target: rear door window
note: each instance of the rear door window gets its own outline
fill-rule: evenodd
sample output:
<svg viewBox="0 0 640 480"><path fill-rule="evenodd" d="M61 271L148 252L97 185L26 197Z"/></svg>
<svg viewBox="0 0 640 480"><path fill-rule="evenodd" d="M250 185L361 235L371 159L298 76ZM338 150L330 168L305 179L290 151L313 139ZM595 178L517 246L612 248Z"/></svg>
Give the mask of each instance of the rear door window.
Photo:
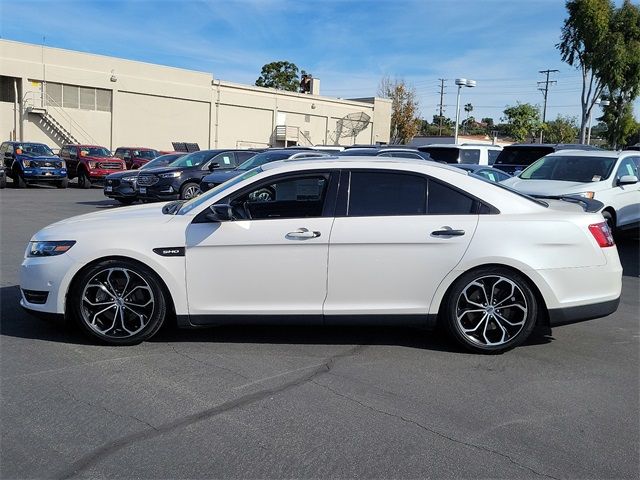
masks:
<svg viewBox="0 0 640 480"><path fill-rule="evenodd" d="M495 162L500 153L500 151L498 150L488 150L488 163L489 165L493 165Z"/></svg>
<svg viewBox="0 0 640 480"><path fill-rule="evenodd" d="M422 215L426 213L427 179L421 176L394 172L379 172L351 171L347 216L385 216L408 215Z"/></svg>
<svg viewBox="0 0 640 480"><path fill-rule="evenodd" d="M470 197L442 183L430 179L428 193L428 214L433 215L463 215L474 214L476 210L475 205L475 201Z"/></svg>

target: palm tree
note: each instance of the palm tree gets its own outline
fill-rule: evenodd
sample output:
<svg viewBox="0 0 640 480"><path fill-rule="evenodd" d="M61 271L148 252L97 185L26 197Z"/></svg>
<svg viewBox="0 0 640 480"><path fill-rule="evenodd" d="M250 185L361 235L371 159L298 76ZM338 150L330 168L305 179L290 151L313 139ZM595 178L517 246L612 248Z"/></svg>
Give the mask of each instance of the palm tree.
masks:
<svg viewBox="0 0 640 480"><path fill-rule="evenodd" d="M464 105L464 109L466 113L465 130L465 134L466 132L469 119L469 115L473 110L473 105L470 103L468 103Z"/></svg>

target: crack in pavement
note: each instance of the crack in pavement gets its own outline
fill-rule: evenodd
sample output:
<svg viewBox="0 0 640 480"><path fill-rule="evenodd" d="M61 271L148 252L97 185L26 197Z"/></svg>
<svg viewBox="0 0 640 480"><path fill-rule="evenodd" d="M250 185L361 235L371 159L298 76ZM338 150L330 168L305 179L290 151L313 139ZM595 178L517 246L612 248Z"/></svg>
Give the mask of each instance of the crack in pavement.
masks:
<svg viewBox="0 0 640 480"><path fill-rule="evenodd" d="M508 460L513 464L522 469L528 470L536 475L557 480L561 480L556 477L537 471L529 466L521 464L509 455L482 445L466 442L447 435L441 432L398 414L394 414L368 405L354 398L339 392L327 385L318 382L312 379L310 382L329 391L335 395L377 413L392 417L413 425L425 431L452 442L500 456Z"/></svg>
<svg viewBox="0 0 640 480"><path fill-rule="evenodd" d="M97 404L92 402L88 400L84 400L76 396L72 393L63 387L60 387L62 391L74 401L80 403L87 405L93 408L97 408L102 410L114 416L125 419L132 419L155 430L157 430L155 426L146 421L139 418L133 415L123 415L116 412L112 410L101 404Z"/></svg>
<svg viewBox="0 0 640 480"><path fill-rule="evenodd" d="M318 376L330 371L333 367L336 360L354 355L360 352L365 346L359 345L345 351L329 357L320 364L312 365L307 368L312 370L301 376L277 386L256 391L193 414L147 429L118 438L100 446L80 458L52 478L61 480L71 478L95 465L107 457L137 442L148 440L217 416L223 413L255 403L275 394L281 393L312 381Z"/></svg>
<svg viewBox="0 0 640 480"><path fill-rule="evenodd" d="M213 367L222 370L226 371L232 374L240 377L244 379L248 379L250 378L233 370L232 369L215 364L211 363L195 358L184 352L177 350L175 346L171 346L171 349L178 355L200 364Z"/></svg>

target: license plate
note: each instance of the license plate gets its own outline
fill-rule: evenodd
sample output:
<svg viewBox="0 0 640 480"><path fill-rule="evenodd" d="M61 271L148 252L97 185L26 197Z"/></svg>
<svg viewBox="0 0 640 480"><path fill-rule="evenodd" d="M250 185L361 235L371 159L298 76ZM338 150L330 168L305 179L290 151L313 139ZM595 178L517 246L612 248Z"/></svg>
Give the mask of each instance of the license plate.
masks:
<svg viewBox="0 0 640 480"><path fill-rule="evenodd" d="M44 175L46 176L50 176L53 174L50 172L44 172Z"/></svg>
<svg viewBox="0 0 640 480"><path fill-rule="evenodd" d="M112 192L113 190L112 186L106 186L105 189L106 192Z"/></svg>
<svg viewBox="0 0 640 480"><path fill-rule="evenodd" d="M140 193L142 194L146 194L146 187L140 187Z"/></svg>

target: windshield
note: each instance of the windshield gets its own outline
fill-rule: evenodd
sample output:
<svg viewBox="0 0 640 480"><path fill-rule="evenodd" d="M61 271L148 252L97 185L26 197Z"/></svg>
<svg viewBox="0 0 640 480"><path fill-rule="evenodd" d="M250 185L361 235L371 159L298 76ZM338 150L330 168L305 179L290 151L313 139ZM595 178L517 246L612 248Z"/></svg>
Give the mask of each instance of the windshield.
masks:
<svg viewBox="0 0 640 480"><path fill-rule="evenodd" d="M238 170L249 170L253 168L258 167L267 163L280 160L287 159L292 155L299 152L275 152L263 152L256 155L252 157L237 167Z"/></svg>
<svg viewBox="0 0 640 480"><path fill-rule="evenodd" d="M80 147L80 156L106 157L110 157L112 156L111 152L107 149L103 147Z"/></svg>
<svg viewBox="0 0 640 480"><path fill-rule="evenodd" d="M553 147L509 147L507 146L500 152L495 161L496 165L500 164L505 165L530 165L540 158L554 152Z"/></svg>
<svg viewBox="0 0 640 480"><path fill-rule="evenodd" d="M193 152L183 156L170 165L173 167L189 167L198 166L204 163L213 157L217 152L207 151L203 151Z"/></svg>
<svg viewBox="0 0 640 480"><path fill-rule="evenodd" d="M54 154L49 147L43 144L24 143L23 144L16 145L14 151L21 150L23 155L34 156L54 156Z"/></svg>
<svg viewBox="0 0 640 480"><path fill-rule="evenodd" d="M132 152L132 156L138 158L148 159L152 159L158 157L159 153L155 150L133 150Z"/></svg>
<svg viewBox="0 0 640 480"><path fill-rule="evenodd" d="M587 183L600 181L609 177L612 172L617 158L605 157L575 156L548 156L540 159L521 173L519 178L526 180L534 179L539 180L552 180Z"/></svg>
<svg viewBox="0 0 640 480"><path fill-rule="evenodd" d="M187 213L221 192L235 185L260 173L263 171L260 167L257 167L231 179L215 187L203 194L190 200L182 205L177 214L182 215Z"/></svg>
<svg viewBox="0 0 640 480"><path fill-rule="evenodd" d="M458 148L427 147L423 147L418 150L425 152L429 154L433 160L440 162L451 163L458 163L459 153L460 153Z"/></svg>
<svg viewBox="0 0 640 480"><path fill-rule="evenodd" d="M151 168L168 166L174 162L185 154L166 154L168 155L163 155L152 160L147 163L139 169L142 170Z"/></svg>

